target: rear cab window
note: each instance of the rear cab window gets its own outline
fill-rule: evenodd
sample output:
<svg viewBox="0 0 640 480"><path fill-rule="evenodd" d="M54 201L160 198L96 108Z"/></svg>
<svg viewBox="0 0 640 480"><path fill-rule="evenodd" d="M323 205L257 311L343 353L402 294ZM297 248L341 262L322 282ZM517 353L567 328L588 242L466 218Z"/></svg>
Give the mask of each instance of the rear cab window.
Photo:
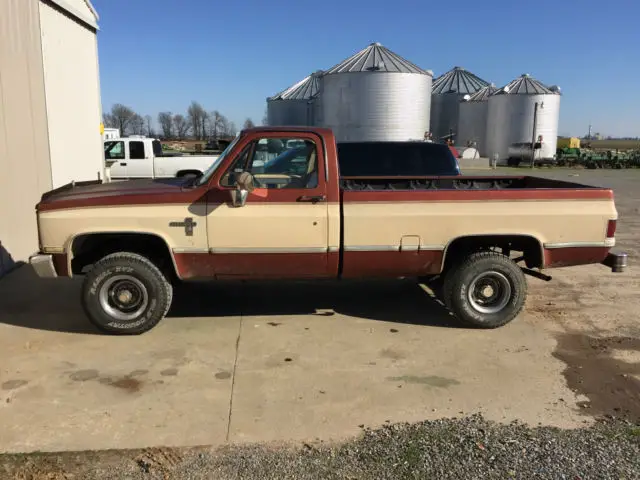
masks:
<svg viewBox="0 0 640 480"><path fill-rule="evenodd" d="M144 143L141 141L130 141L129 144L129 154L130 152L129 159L145 159L145 152Z"/></svg>
<svg viewBox="0 0 640 480"><path fill-rule="evenodd" d="M377 176L384 177L407 176L454 176L459 174L457 162L447 145L427 142L346 142L337 144L338 152L338 161L341 176Z"/></svg>

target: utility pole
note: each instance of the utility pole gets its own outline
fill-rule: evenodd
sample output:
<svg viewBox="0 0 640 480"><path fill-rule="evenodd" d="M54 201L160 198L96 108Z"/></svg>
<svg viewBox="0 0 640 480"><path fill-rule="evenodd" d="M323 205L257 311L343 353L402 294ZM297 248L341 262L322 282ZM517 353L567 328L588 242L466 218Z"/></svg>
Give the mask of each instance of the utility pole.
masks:
<svg viewBox="0 0 640 480"><path fill-rule="evenodd" d="M535 163L534 161L535 157L535 148L537 133L537 117L539 104L537 101L534 106L533 126L531 152L532 157L531 162L531 167L533 170Z"/></svg>

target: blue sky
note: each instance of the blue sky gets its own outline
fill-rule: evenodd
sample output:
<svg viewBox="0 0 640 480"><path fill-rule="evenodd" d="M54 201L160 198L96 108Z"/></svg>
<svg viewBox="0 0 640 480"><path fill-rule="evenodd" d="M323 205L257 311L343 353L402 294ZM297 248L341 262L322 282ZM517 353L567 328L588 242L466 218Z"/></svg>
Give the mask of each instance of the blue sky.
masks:
<svg viewBox="0 0 640 480"><path fill-rule="evenodd" d="M232 0L225 2L210 0L92 0L100 16L99 51L103 108L106 112L114 102L124 103L144 115L156 116L159 111L185 112L192 99L201 102L208 111L217 109L239 125L249 116L258 124L263 117L267 97L291 85L313 71L327 68L376 41L438 76L458 64L488 81L501 85L526 72L545 83L563 88L559 134L583 135L591 122L595 131L608 135L640 136L640 3L636 0L597 0L475 1L440 2L396 0L297 2L289 0Z"/></svg>

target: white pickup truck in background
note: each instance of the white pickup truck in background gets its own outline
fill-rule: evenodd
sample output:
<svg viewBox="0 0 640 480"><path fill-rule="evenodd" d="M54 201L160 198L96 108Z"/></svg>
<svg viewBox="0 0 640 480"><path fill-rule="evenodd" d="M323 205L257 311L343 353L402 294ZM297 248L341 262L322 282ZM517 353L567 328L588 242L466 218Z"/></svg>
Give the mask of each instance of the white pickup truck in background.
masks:
<svg viewBox="0 0 640 480"><path fill-rule="evenodd" d="M196 156L192 155L170 154L163 153L161 142L156 139L138 136L109 139L104 141L105 164L107 168L107 178L114 179L147 178L165 178L195 175L199 176L217 159L218 155L202 155Z"/></svg>

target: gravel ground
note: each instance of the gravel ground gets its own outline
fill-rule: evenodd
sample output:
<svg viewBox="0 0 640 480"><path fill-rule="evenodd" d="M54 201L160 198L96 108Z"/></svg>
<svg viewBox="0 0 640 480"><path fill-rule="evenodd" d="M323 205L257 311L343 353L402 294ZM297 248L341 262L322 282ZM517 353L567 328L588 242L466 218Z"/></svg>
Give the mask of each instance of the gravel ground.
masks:
<svg viewBox="0 0 640 480"><path fill-rule="evenodd" d="M583 429L567 430L545 427L533 428L517 423L505 425L491 423L477 415L460 419L447 419L410 424L396 424L373 430L364 428L361 436L349 442L333 445L319 443L296 446L228 446L214 450L202 448L188 449L155 448L139 451L20 455L0 455L0 478L58 480L75 478L92 479L310 479L388 479L411 478L430 479L640 479L640 425L610 418Z"/></svg>

